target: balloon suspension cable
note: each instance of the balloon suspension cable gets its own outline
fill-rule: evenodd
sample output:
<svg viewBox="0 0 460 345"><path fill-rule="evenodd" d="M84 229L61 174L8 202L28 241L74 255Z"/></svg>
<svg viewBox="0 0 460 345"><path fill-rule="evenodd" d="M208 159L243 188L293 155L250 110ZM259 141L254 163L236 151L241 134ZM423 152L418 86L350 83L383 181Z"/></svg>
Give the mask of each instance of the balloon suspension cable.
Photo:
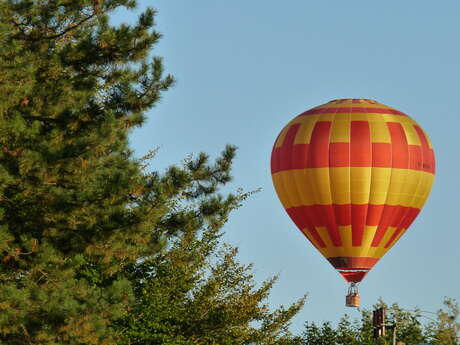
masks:
<svg viewBox="0 0 460 345"><path fill-rule="evenodd" d="M348 293L346 297L346 306L351 307L359 307L360 305L360 299L358 287L358 283L354 282L351 282L349 287L348 289Z"/></svg>
<svg viewBox="0 0 460 345"><path fill-rule="evenodd" d="M351 296L359 296L358 283L354 282L351 282L349 287L348 290L348 295Z"/></svg>

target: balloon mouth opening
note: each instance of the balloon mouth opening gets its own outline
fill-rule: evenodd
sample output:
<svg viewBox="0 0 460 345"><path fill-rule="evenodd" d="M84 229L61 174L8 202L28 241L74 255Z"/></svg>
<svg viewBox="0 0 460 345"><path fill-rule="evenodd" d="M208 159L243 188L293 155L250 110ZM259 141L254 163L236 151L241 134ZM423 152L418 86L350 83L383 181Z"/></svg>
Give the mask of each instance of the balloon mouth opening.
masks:
<svg viewBox="0 0 460 345"><path fill-rule="evenodd" d="M337 269L337 270L348 283L355 284L361 282L370 270L371 269Z"/></svg>

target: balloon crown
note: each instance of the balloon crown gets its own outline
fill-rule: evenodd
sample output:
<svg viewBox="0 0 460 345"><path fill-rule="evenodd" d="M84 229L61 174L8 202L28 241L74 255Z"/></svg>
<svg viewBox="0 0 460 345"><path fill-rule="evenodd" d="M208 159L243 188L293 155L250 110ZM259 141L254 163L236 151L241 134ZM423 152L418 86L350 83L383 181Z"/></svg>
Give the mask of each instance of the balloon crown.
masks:
<svg viewBox="0 0 460 345"><path fill-rule="evenodd" d="M329 103L334 103L338 104L343 103L358 103L356 104L363 103L378 104L378 102L374 100L370 99L360 98L344 98L342 99L334 99L328 102Z"/></svg>

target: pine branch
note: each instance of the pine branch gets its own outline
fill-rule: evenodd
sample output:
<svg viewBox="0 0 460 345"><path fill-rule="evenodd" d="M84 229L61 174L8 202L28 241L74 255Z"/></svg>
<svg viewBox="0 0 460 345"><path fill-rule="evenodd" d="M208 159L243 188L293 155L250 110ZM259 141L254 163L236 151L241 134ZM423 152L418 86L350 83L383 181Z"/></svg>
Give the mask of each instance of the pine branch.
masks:
<svg viewBox="0 0 460 345"><path fill-rule="evenodd" d="M67 28L60 32L56 34L48 36L44 36L43 39L47 39L49 40L58 38L77 28L86 22L90 20L96 16L105 12L101 11L95 11L90 15L76 23L69 25Z"/></svg>

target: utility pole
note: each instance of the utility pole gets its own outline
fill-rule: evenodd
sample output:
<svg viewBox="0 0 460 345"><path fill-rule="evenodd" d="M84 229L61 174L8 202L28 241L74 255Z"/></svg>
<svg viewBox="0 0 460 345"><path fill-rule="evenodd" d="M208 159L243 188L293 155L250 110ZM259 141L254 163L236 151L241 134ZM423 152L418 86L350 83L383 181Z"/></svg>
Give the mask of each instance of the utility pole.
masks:
<svg viewBox="0 0 460 345"><path fill-rule="evenodd" d="M393 326L393 345L394 345L398 344L396 342L396 321Z"/></svg>
<svg viewBox="0 0 460 345"><path fill-rule="evenodd" d="M386 336L386 327L385 323L386 315L386 309L384 308L380 308L378 309L373 311L373 318L374 334L374 338L376 339L382 336Z"/></svg>
<svg viewBox="0 0 460 345"><path fill-rule="evenodd" d="M386 335L386 330L388 329L392 329L393 331L393 345L396 345L396 322L393 324L387 324L386 321L386 308L382 307L375 310L373 312L373 320L372 318L374 328L373 330L374 338L377 339L381 337Z"/></svg>

